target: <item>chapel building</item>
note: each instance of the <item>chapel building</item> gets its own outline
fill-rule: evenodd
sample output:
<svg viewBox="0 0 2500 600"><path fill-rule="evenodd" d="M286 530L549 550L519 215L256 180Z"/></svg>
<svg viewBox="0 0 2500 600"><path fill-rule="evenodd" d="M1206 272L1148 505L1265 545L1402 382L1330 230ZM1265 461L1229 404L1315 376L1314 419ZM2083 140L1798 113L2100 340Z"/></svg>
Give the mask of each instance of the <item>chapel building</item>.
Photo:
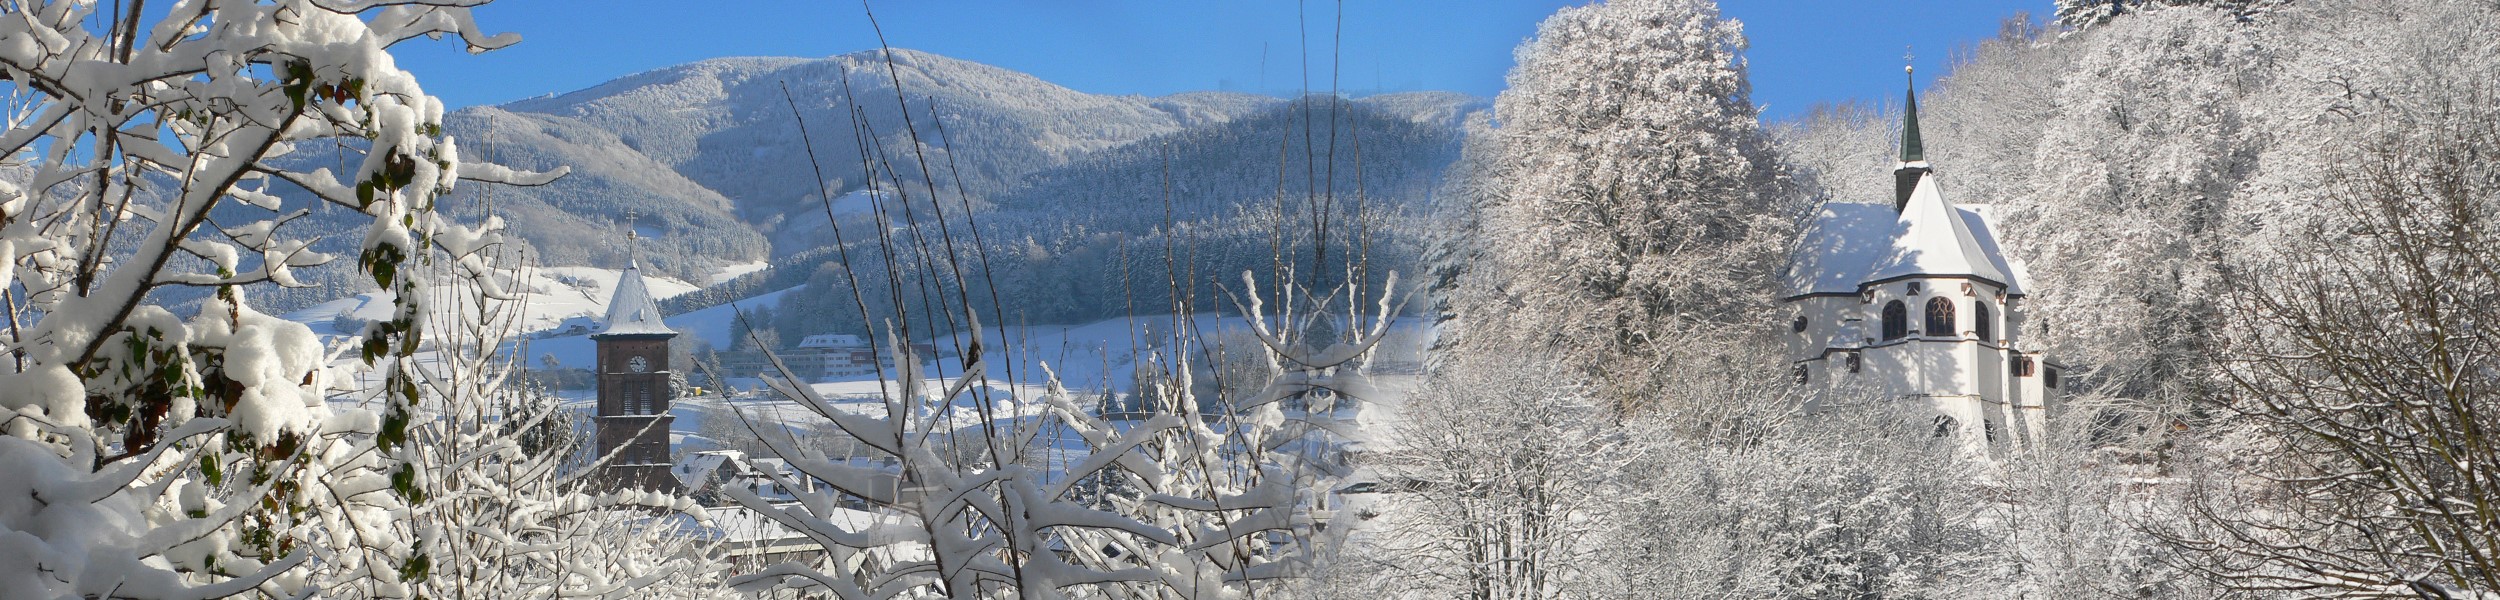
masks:
<svg viewBox="0 0 2500 600"><path fill-rule="evenodd" d="M2002 254L1989 205L1958 206L1947 199L1941 179L1924 158L1914 91L1908 93L1894 196L1889 204L1828 202L1807 228L1784 283L1783 302L1792 321L1786 344L1797 382L1814 387L1810 411L1856 402L1909 401L1916 410L1932 412L1936 435L1957 437L1988 454L2035 445L2043 436L2048 409L2061 397L2061 368L2026 338L2024 269Z"/></svg>

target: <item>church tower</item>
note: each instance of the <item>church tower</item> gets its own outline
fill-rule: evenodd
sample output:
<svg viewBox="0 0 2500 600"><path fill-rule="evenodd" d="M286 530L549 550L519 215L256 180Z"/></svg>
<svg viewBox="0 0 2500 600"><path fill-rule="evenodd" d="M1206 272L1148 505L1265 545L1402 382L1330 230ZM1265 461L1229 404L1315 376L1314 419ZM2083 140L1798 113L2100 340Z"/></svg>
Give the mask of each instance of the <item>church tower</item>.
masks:
<svg viewBox="0 0 2500 600"><path fill-rule="evenodd" d="M596 420L598 451L609 458L603 479L615 488L635 488L659 491L674 491L679 483L670 473L670 432L674 418L669 412L673 399L669 343L676 333L665 325L635 261L622 273L607 309L601 331L591 336L596 344L597 407Z"/></svg>

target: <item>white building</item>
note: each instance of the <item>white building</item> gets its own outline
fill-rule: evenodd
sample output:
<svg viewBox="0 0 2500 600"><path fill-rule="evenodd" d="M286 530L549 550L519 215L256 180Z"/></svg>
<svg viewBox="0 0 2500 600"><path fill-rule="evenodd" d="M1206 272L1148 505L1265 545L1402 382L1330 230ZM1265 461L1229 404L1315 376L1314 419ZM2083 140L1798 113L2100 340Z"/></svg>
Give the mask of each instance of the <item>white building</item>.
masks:
<svg viewBox="0 0 2500 600"><path fill-rule="evenodd" d="M1906 400L1935 412L1936 434L1958 436L1990 451L2031 444L2042 435L2048 410L2061 395L2061 368L2025 339L2023 267L2000 252L1989 206L1957 206L1946 198L1943 182L1924 159L1913 92L1906 107L1901 160L1896 170L1896 193L1892 205L1830 202L1808 227L1784 284L1783 299L1792 320L1787 346L1797 380L1817 388L1817 405L1864 400Z"/></svg>

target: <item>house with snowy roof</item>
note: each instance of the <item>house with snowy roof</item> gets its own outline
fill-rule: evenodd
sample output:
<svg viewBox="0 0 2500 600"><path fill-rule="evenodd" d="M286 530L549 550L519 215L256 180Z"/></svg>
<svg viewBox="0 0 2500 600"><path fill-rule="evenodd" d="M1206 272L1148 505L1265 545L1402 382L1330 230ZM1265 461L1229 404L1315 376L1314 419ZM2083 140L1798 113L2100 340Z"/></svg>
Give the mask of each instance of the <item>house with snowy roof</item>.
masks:
<svg viewBox="0 0 2500 600"><path fill-rule="evenodd" d="M2031 445L2043 435L2045 416L2061 395L2061 368L2026 338L2024 267L2003 254L1988 205L1959 206L1947 199L1943 182L1924 158L1914 91L1908 94L1893 203L1827 203L1808 226L1783 282L1783 302L1792 320L1786 344L1796 380L1815 389L1812 409L1858 399L1911 401L1918 410L1932 410L1936 435L1959 437L1989 451Z"/></svg>

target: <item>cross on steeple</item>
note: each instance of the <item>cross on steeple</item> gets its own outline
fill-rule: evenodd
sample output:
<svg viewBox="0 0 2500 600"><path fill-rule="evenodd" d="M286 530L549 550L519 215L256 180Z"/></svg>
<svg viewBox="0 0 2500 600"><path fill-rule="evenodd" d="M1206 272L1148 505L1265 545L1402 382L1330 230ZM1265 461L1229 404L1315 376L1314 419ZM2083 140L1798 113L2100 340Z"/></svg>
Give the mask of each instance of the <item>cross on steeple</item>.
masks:
<svg viewBox="0 0 2500 600"><path fill-rule="evenodd" d="M639 249L638 242L638 210L629 209L626 219L627 230L626 235L629 257L629 268L638 268Z"/></svg>

